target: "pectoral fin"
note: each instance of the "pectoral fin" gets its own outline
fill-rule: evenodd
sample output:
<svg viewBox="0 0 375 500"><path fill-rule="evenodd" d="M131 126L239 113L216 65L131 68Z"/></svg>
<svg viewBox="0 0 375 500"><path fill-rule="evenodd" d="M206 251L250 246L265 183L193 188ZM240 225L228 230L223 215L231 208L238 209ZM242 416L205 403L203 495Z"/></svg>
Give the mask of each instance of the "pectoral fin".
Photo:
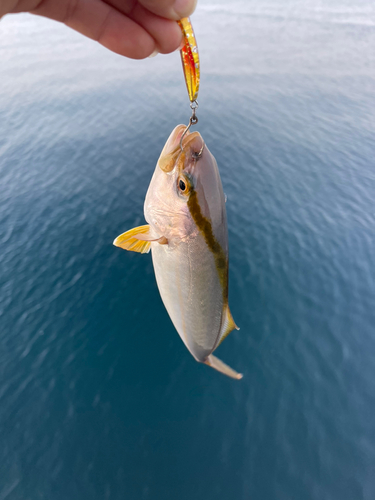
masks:
<svg viewBox="0 0 375 500"><path fill-rule="evenodd" d="M153 234L150 230L150 225L144 225L132 229L122 234L115 239L113 243L115 246L120 247L127 250L142 253L148 253L150 250L152 241L157 241L161 244L165 244L169 242L164 236L160 237Z"/></svg>
<svg viewBox="0 0 375 500"><path fill-rule="evenodd" d="M163 237L165 236L159 237L155 237L149 236L151 235L147 233L145 234L136 234L134 237L142 241L155 241L159 243L160 244L167 244L168 242L167 238Z"/></svg>
<svg viewBox="0 0 375 500"><path fill-rule="evenodd" d="M210 366L220 372L230 377L238 380L242 378L244 376L231 368L219 359L212 355L212 354L208 356L208 358L203 362L207 365Z"/></svg>

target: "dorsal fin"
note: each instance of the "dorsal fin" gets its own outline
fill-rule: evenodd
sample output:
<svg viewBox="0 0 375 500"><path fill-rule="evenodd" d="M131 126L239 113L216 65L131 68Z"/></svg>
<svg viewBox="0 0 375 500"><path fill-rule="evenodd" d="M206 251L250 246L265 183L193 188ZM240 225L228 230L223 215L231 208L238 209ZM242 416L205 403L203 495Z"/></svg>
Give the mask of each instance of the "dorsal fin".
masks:
<svg viewBox="0 0 375 500"><path fill-rule="evenodd" d="M217 344L216 347L218 347L229 334L233 329L239 330L239 328L235 323L229 308L229 304L225 304L224 307L223 313L222 322L219 339Z"/></svg>

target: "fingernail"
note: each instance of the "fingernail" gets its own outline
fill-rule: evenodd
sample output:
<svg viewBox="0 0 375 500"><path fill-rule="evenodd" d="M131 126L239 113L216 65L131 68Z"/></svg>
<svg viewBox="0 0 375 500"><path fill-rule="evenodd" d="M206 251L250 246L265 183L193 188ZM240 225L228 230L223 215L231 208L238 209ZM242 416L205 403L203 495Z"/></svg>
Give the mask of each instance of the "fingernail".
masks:
<svg viewBox="0 0 375 500"><path fill-rule="evenodd" d="M190 16L195 10L197 4L197 0L176 0L174 4L173 9L175 12L178 18L179 19Z"/></svg>
<svg viewBox="0 0 375 500"><path fill-rule="evenodd" d="M148 57L148 58L152 58L158 55L159 51L158 53L158 50L155 50L155 51L151 53Z"/></svg>

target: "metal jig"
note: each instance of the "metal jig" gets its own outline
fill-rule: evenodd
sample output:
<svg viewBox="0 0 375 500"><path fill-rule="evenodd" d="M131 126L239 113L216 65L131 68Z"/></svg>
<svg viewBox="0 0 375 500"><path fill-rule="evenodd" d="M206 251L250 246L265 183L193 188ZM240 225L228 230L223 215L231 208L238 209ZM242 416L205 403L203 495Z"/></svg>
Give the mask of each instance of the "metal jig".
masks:
<svg viewBox="0 0 375 500"><path fill-rule="evenodd" d="M197 99L198 95L200 80L200 66L198 49L192 25L189 18L182 18L178 23L182 31L184 39L184 45L180 51L185 80L188 92L192 114L189 120L189 123L183 133L180 140L180 149L183 151L182 141L192 125L198 124L198 118L196 115L196 111L198 107L198 103ZM199 152L193 154L194 159L198 159L202 156L205 145L203 141L203 146Z"/></svg>

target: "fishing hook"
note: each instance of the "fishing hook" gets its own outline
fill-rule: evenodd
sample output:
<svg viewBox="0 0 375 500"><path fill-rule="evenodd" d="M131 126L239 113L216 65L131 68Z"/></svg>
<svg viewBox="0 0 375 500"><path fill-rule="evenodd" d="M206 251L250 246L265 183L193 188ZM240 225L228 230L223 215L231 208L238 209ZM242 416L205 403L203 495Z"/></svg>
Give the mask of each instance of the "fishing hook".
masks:
<svg viewBox="0 0 375 500"><path fill-rule="evenodd" d="M192 110L192 114L189 120L189 123L185 129L181 137L180 142L180 148L182 152L183 150L182 142L184 137L189 130L191 126L197 124L198 122L198 118L196 115L196 110L198 107L198 101L194 100L195 101L191 102L190 106ZM203 145L200 151L196 153L193 153L193 158L198 159L202 156L205 145L205 144L203 140Z"/></svg>

